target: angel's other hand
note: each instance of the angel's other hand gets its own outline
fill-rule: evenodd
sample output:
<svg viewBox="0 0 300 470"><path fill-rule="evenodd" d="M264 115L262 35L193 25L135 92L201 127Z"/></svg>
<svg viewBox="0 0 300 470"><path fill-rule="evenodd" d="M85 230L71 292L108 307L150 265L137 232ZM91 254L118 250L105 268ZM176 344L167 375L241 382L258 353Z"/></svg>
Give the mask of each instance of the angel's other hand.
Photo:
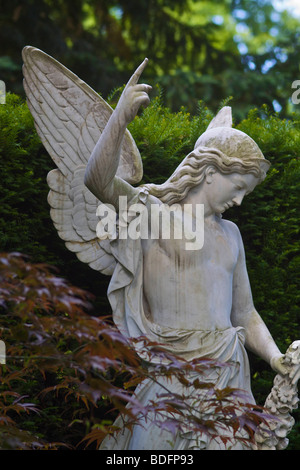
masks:
<svg viewBox="0 0 300 470"><path fill-rule="evenodd" d="M300 363L298 362L288 366L284 363L284 355L280 355L282 356L277 356L272 358L270 362L273 369L274 370L278 373L284 376L285 375L289 375L289 377L292 381L292 384L296 384L300 378Z"/></svg>
<svg viewBox="0 0 300 470"><path fill-rule="evenodd" d="M282 354L278 355L277 357L277 355L271 358L270 363L271 366L274 371L282 375L287 375L289 371L287 367L284 363L284 355Z"/></svg>

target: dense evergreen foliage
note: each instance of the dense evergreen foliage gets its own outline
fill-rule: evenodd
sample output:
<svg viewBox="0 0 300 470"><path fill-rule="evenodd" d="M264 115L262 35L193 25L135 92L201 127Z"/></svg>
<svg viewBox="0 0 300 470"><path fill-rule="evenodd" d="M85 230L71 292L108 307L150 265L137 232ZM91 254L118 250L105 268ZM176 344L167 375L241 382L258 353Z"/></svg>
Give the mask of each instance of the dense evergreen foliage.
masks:
<svg viewBox="0 0 300 470"><path fill-rule="evenodd" d="M282 119L264 107L258 110L253 109L245 119L235 125L255 139L272 166L265 181L245 200L240 208L234 208L223 216L237 222L242 234L246 250L248 269L256 308L266 322L283 353L292 341L299 339L299 324L300 320L299 289L300 244L299 235L300 167L299 154L300 132L299 116L295 115L290 120ZM75 284L95 294L94 311L101 316L111 313L106 298L108 278L97 273L81 263L66 248L58 237L50 219L47 193L46 174L54 165L38 140L28 108L21 98L15 95L8 95L6 105L0 106L0 164L1 172L0 189L1 195L0 218L0 252L18 251L30 255L33 261L49 263L59 268L61 274ZM205 129L213 115L202 103L198 103L198 113L192 116L184 108L175 113L163 106L159 91L147 109L131 123L130 130L141 152L144 168L144 182L162 182L167 178L186 154L192 149L197 138ZM258 402L262 405L271 388L273 373L265 363L251 356L253 390ZM292 434L290 447L299 449L300 445L296 427Z"/></svg>
<svg viewBox="0 0 300 470"><path fill-rule="evenodd" d="M159 83L164 90L164 103L176 111L183 105L195 112L198 99L202 99L215 109L224 97L234 95L236 110L241 118L254 106L260 106L266 103L271 108L280 106L285 116L291 112L292 83L299 78L299 21L287 13L275 9L272 0L159 0L12 0L1 2L0 17L0 79L5 81L8 91L22 94L21 51L26 44L38 47L59 60L106 97L113 88L125 82L146 55L150 60L144 78L152 84Z"/></svg>

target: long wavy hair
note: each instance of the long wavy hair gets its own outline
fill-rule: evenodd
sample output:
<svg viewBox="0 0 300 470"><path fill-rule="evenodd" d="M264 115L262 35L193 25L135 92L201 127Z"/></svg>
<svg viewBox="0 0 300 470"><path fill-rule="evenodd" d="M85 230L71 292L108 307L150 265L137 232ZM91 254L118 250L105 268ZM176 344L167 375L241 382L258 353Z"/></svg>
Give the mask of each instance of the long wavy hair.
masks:
<svg viewBox="0 0 300 470"><path fill-rule="evenodd" d="M212 166L223 174L229 174L233 173L246 174L250 173L257 177L260 183L266 176L266 170L262 164L262 159L258 158L254 158L250 160L244 160L236 158L230 158L219 150L214 148L198 147L186 156L182 162L168 179L165 183L159 185L153 184L146 184L142 186L151 194L155 196L165 203L170 205L178 202L184 199L188 193L190 189L201 184L205 177L205 171L208 166Z"/></svg>

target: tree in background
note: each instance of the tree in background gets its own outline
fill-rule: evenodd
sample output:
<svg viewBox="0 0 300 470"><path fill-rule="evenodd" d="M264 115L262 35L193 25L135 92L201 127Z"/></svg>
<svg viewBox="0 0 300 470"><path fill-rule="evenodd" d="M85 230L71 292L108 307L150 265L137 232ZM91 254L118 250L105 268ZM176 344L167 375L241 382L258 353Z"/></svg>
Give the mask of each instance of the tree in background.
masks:
<svg viewBox="0 0 300 470"><path fill-rule="evenodd" d="M0 78L6 82L8 90L22 93L21 51L24 46L30 44L43 50L56 58L106 97L115 88L126 82L129 75L147 55L150 60L144 78L152 84L157 82L163 87L165 104L177 111L183 104L194 112L199 99L203 99L215 110L221 100L234 95L235 113L239 120L254 106L266 104L271 108L282 109L283 115L291 112L291 85L299 73L299 21L291 17L288 13L275 11L271 0L221 0L215 1L197 0L153 0L149 1L125 0L67 0L12 0L1 5L0 28Z"/></svg>
<svg viewBox="0 0 300 470"><path fill-rule="evenodd" d="M26 44L35 45L57 58L98 91L110 96L112 106L116 95L111 91L125 82L140 59L147 55L150 59L145 81L162 84L150 105L131 125L130 130L142 154L145 182L163 182L192 148L198 136L204 131L213 115L199 100L204 98L212 110L225 104L224 97L234 96L233 109L236 125L256 140L272 166L266 181L249 196L238 210L231 209L230 218L239 224L247 250L247 262L255 304L283 351L293 340L298 339L300 315L299 298L299 154L300 132L298 115L290 113L291 84L299 72L297 55L299 51L298 23L288 15L275 13L270 1L164 2L61 1L13 0L1 4L0 31L0 78L6 82L8 91L15 90L22 94L21 49ZM0 251L18 251L31 255L34 261L46 262L59 267L62 275L75 284L96 294L95 312L105 315L110 313L106 292L109 279L94 272L75 258L58 238L50 220L47 193L46 174L53 167L35 132L28 108L19 96L7 95L7 105L0 105L0 189L1 195L0 218ZM253 358L253 386L255 395L261 405L271 386L272 373L265 370L264 364ZM261 103L267 103L273 109L275 99L282 107L282 117L272 113ZM290 447L300 449L299 436L295 427ZM196 111L190 114L182 105Z"/></svg>

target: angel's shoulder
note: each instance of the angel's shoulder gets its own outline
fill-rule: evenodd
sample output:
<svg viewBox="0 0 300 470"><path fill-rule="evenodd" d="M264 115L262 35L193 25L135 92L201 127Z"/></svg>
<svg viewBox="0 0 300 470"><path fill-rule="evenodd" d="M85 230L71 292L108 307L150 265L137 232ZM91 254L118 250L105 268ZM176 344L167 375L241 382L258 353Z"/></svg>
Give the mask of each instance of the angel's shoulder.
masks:
<svg viewBox="0 0 300 470"><path fill-rule="evenodd" d="M233 222L227 219L222 219L224 218L220 219L220 222L223 228L224 228L228 231L230 231L233 235L238 236L240 236L240 232L238 226Z"/></svg>
<svg viewBox="0 0 300 470"><path fill-rule="evenodd" d="M231 239L235 241L239 248L243 250L244 249L242 236L240 231L237 225L233 222L229 220L223 219L221 219L221 224L223 228L228 234Z"/></svg>

